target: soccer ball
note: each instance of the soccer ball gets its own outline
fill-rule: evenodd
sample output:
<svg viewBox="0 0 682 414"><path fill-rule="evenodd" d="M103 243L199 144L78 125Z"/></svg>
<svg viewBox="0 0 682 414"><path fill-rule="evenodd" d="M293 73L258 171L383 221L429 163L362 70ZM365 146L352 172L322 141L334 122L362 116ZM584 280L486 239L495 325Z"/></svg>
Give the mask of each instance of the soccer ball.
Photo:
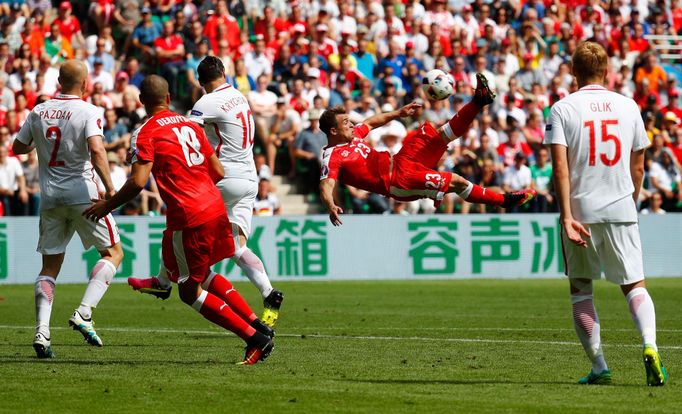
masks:
<svg viewBox="0 0 682 414"><path fill-rule="evenodd" d="M453 93L454 82L451 76L439 69L433 69L426 74L422 81L422 88L427 97L432 100L443 100L449 98Z"/></svg>

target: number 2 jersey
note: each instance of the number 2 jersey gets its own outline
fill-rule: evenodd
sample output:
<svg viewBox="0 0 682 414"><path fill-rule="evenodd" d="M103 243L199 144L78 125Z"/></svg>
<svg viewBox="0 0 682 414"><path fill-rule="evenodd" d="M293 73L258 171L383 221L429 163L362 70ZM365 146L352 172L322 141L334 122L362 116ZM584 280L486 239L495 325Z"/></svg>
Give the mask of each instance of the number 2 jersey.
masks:
<svg viewBox="0 0 682 414"><path fill-rule="evenodd" d="M90 160L90 152L87 138L94 136L103 136L102 113L100 109L76 96L60 94L55 98L38 105L31 111L16 138L19 142L36 147L39 164L39 177L41 193L41 210L46 210L61 206L83 204L90 204L91 200L99 198L98 188L96 182L96 174Z"/></svg>
<svg viewBox="0 0 682 414"><path fill-rule="evenodd" d="M172 231L193 228L226 214L221 195L209 175L208 159L214 153L201 127L188 119L166 109L154 115L133 133L131 143L132 162L145 161L153 162L152 172L159 188L160 194L167 206L167 228Z"/></svg>
<svg viewBox="0 0 682 414"><path fill-rule="evenodd" d="M631 99L596 85L589 85L561 100L552 107L544 138L544 144L559 144L567 147L570 187L570 197L571 211L575 219L584 223L617 222L637 222L637 212L632 196L634 188L630 171L630 156L632 151L638 151L648 147L649 143L639 109L636 103Z"/></svg>
<svg viewBox="0 0 682 414"><path fill-rule="evenodd" d="M391 157L389 153L384 151L377 151L370 147L363 139L369 132L369 127L363 123L354 127L353 134L355 138L350 142L332 147L324 147L322 157L321 180L330 178L361 189L384 195L389 195L390 183L390 173Z"/></svg>
<svg viewBox="0 0 682 414"><path fill-rule="evenodd" d="M191 120L203 125L207 137L225 170L225 178L238 178L257 181L257 175L253 155L253 148L255 125L249 104L245 96L235 88L226 83L200 98L195 104L190 115Z"/></svg>

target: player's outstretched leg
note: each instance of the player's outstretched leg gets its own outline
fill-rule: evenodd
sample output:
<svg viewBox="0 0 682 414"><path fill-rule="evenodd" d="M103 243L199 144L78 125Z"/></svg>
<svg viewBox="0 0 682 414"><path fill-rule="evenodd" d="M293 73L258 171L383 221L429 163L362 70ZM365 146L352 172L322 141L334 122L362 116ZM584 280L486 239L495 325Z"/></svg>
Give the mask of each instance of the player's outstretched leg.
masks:
<svg viewBox="0 0 682 414"><path fill-rule="evenodd" d="M279 312L284 296L282 292L273 288L260 258L251 250L247 246L243 245L237 250L232 258L235 262L243 271L247 277L259 290L264 300L264 309L262 319L268 326L274 327L279 316Z"/></svg>
<svg viewBox="0 0 682 414"><path fill-rule="evenodd" d="M170 276L165 266L162 261L157 277L145 278L137 278L129 277L126 282L136 291L154 296L163 300L165 300L170 296L172 289L171 279L176 279L173 281L177 282L176 277Z"/></svg>
<svg viewBox="0 0 682 414"><path fill-rule="evenodd" d="M33 346L38 358L54 358L54 354L51 347L50 332L49 327L56 280L50 276L41 275L36 278L35 287L36 328L36 330L33 342Z"/></svg>
<svg viewBox="0 0 682 414"><path fill-rule="evenodd" d="M225 277L210 270L208 275L201 287L224 301L229 306L243 319L249 323L253 328L271 338L275 336L274 330L259 319L243 298L233 286Z"/></svg>
<svg viewBox="0 0 682 414"><path fill-rule="evenodd" d="M571 287L571 295L572 311L575 330L586 353L592 364L592 368L589 374L578 381L579 384L599 385L610 384L612 380L612 376L605 361L601 345L600 332L600 323L593 302L592 281L588 279L570 279Z"/></svg>
<svg viewBox="0 0 682 414"><path fill-rule="evenodd" d="M642 337L643 345L643 359L646 371L647 383L650 386L663 386L667 381L667 373L661 361L656 344L656 325L654 304L647 290L644 286L643 282L638 282L635 288L631 289L626 295L632 318L636 326Z"/></svg>
<svg viewBox="0 0 682 414"><path fill-rule="evenodd" d="M268 357L274 346L271 338L258 331L245 320L240 317L230 306L217 296L203 289L199 283L191 278L178 284L178 288L181 300L192 307L208 320L222 327L231 331L241 338L246 342L246 355L242 363L245 364L254 364Z"/></svg>
<svg viewBox="0 0 682 414"><path fill-rule="evenodd" d="M515 206L521 206L530 202L536 195L536 191L532 189L526 189L515 192L501 194L490 190L472 183L460 176L453 173L449 186L448 193L453 192L457 194L467 202L483 204L508 208Z"/></svg>

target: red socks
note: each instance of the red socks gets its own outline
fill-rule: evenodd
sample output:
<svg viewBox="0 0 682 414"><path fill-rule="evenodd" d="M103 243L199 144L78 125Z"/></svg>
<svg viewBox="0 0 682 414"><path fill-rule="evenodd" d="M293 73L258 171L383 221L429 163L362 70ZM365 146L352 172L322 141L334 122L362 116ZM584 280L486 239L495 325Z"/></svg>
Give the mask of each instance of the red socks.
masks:
<svg viewBox="0 0 682 414"><path fill-rule="evenodd" d="M471 101L464 105L448 122L449 125L455 137L463 137L469 129L473 121L480 112L482 108Z"/></svg>
<svg viewBox="0 0 682 414"><path fill-rule="evenodd" d="M245 341L254 335L256 330L246 321L236 313L222 300L216 296L204 290L192 307L198 308L199 312L208 320L220 326L233 332Z"/></svg>
<svg viewBox="0 0 682 414"><path fill-rule="evenodd" d="M214 295L222 299L226 303L243 319L249 323L258 318L243 298L228 280L217 273L211 280L207 290Z"/></svg>
<svg viewBox="0 0 682 414"><path fill-rule="evenodd" d="M468 196L462 197L467 201L473 203L477 203L490 205L497 206L502 205L504 201L504 195L473 184L471 190Z"/></svg>

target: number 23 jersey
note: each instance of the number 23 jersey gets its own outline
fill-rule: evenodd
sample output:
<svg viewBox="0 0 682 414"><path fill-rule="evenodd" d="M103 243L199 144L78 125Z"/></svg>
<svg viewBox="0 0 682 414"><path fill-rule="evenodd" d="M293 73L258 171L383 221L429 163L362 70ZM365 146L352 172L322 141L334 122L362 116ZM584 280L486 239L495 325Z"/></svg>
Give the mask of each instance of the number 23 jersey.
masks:
<svg viewBox="0 0 682 414"><path fill-rule="evenodd" d="M90 204L91 200L99 198L94 169L90 161L90 152L87 139L91 136L103 136L102 119L102 110L76 96L60 94L55 98L36 106L31 112L16 137L21 143L36 147L39 164L39 177L41 193L41 211L65 205Z"/></svg>
<svg viewBox="0 0 682 414"><path fill-rule="evenodd" d="M351 142L330 147L324 147L320 180L330 178L361 189L388 196L390 185L390 154L386 152L379 152L370 147L363 139L369 133L369 128L364 124L358 124L353 131L354 138Z"/></svg>
<svg viewBox="0 0 682 414"><path fill-rule="evenodd" d="M634 188L630 171L630 152L645 149L649 143L639 109L633 100L597 85L588 85L558 102L552 107L544 138L544 143L566 146L567 150L570 185L570 201L572 214L579 221L585 223L616 222L637 222L636 206L632 198Z"/></svg>
<svg viewBox="0 0 682 414"><path fill-rule="evenodd" d="M167 229L174 231L196 227L226 213L220 193L210 177L208 167L208 160L214 153L201 127L188 119L171 111L167 110L158 113L153 116L133 133L131 141L131 162L146 161L153 162L152 172L159 188L160 194L167 206Z"/></svg>

